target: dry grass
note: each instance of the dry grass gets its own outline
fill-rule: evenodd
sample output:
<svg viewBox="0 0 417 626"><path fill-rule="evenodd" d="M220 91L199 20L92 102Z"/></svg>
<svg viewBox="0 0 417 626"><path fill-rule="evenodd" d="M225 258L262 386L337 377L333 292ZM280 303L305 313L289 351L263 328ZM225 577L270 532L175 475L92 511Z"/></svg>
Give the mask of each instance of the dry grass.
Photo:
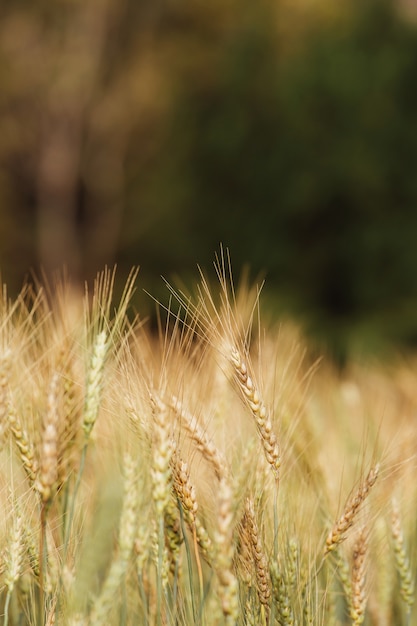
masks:
<svg viewBox="0 0 417 626"><path fill-rule="evenodd" d="M416 456L417 368L411 361L388 366L351 364L342 376L327 363L312 363L303 339L291 325L263 328L259 318L257 293L246 288L235 293L226 259L220 256L217 265L221 288L212 290L203 277L195 301L181 293L175 294L183 312L168 311L166 328L155 338L141 322L129 323L126 315L135 279L132 273L118 307L112 303L114 272L103 272L81 305L62 285L55 288L55 299L26 289L14 304L4 296L0 304L0 497L0 612L6 625L189 625L254 624L259 625L376 626L417 624L414 599L417 480Z"/></svg>

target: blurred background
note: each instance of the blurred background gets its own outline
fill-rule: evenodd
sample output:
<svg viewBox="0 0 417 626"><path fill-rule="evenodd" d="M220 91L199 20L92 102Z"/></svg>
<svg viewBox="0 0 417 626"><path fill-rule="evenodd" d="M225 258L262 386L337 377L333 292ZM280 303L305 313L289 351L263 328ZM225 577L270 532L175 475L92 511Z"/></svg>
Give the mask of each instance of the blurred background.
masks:
<svg viewBox="0 0 417 626"><path fill-rule="evenodd" d="M166 302L166 290L160 276L195 283L197 262L210 273L220 242L230 249L235 276L248 266L251 280L265 279L264 305L272 315L287 314L297 318L312 336L324 341L341 359L352 345L372 350L387 345L414 347L417 341L417 11L413 0L257 0L192 0L3 0L0 6L0 271L10 295L16 295L33 271L50 276L64 264L74 285L89 280L105 265L118 264L118 277L123 283L132 265L140 265L138 307L147 313L155 307L141 287Z"/></svg>

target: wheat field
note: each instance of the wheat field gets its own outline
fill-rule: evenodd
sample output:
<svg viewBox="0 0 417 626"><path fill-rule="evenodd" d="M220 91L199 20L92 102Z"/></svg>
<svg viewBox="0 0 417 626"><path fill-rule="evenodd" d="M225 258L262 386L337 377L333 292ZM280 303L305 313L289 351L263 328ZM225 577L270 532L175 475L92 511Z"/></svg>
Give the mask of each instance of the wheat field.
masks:
<svg viewBox="0 0 417 626"><path fill-rule="evenodd" d="M9 300L4 286L0 306L0 575L0 614L4 625L243 625L396 626L417 624L415 593L417 510L417 370L412 358L387 365L350 363L341 375L326 359L314 360L300 332L291 323L263 324L259 294L255 288L234 289L228 258L221 254L216 263L219 284L210 286L202 274L193 297L168 287L168 304L160 307L159 333L151 332L146 321L133 314L129 301L141 277L132 272L119 303L113 301L114 271L105 270L81 299L62 280L52 288L24 289L15 301Z"/></svg>

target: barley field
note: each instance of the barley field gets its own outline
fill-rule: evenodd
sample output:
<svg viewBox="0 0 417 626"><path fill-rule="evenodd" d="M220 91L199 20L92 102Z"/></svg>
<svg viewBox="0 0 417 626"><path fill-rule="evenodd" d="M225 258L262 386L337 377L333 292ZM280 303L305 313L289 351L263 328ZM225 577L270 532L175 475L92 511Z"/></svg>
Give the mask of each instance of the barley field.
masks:
<svg viewBox="0 0 417 626"><path fill-rule="evenodd" d="M351 362L341 374L324 358L317 360L294 324L264 324L261 299L255 288L234 289L228 258L221 254L216 263L219 282L210 286L202 274L193 297L167 287L167 304L160 306L159 333L154 333L129 304L134 288L140 288L140 273L132 272L119 303L113 300L114 271L105 270L80 299L62 281L50 289L26 287L15 301L9 300L4 286L0 306L0 610L3 625L167 625L396 626L417 624L415 593L417 510L417 361L401 359L385 364Z"/></svg>

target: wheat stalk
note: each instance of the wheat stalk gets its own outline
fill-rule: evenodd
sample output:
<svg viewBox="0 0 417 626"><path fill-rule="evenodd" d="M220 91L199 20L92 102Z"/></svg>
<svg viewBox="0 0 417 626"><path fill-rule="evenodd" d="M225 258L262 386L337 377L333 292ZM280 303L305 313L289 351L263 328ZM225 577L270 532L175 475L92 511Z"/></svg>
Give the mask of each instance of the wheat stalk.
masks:
<svg viewBox="0 0 417 626"><path fill-rule="evenodd" d="M108 623L108 616L113 605L115 596L126 573L130 556L133 549L137 525L138 486L137 481L137 464L129 454L125 454L124 461L124 495L122 511L120 517L118 543L118 552L116 556L113 560L99 596L96 598L91 611L89 622L92 626L99 626Z"/></svg>

